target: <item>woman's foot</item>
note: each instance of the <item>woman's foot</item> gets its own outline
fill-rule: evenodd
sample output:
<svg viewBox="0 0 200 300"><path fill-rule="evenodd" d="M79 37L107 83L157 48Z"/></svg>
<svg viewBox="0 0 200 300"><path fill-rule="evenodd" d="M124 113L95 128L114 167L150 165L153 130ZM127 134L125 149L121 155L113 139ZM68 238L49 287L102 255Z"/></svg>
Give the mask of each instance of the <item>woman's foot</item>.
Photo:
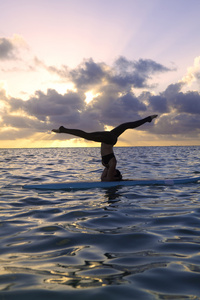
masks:
<svg viewBox="0 0 200 300"><path fill-rule="evenodd" d="M59 129L52 129L52 132L58 133L62 133L63 131L61 130L65 127L61 126L60 125Z"/></svg>
<svg viewBox="0 0 200 300"><path fill-rule="evenodd" d="M151 120L150 122L159 115L152 115L150 116Z"/></svg>

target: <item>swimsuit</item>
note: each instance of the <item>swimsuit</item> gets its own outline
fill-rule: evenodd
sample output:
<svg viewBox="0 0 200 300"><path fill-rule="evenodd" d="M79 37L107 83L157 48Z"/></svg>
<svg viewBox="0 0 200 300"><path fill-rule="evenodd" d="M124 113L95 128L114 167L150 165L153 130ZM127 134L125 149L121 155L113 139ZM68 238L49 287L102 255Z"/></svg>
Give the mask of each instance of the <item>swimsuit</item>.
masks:
<svg viewBox="0 0 200 300"><path fill-rule="evenodd" d="M113 158L115 158L115 157L114 153L112 153L102 156L102 164L104 165L108 165L110 160Z"/></svg>

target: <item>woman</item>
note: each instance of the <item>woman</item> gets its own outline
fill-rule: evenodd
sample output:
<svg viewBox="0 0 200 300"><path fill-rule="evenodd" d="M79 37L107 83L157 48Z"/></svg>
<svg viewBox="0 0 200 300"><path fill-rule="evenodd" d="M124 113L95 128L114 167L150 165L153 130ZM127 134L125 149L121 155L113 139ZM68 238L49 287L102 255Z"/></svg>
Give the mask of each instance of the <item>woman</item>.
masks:
<svg viewBox="0 0 200 300"><path fill-rule="evenodd" d="M69 134L89 140L101 143L101 149L102 163L105 168L102 174L101 179L103 181L117 181L122 180L121 174L116 168L117 162L113 151L113 147L117 142L118 138L125 130L130 129L136 128L142 125L147 122L151 122L158 115L152 115L145 118L137 121L124 123L118 126L110 131L96 132L86 132L82 130L76 129L72 129L66 128L62 126L58 129L51 130L56 133L64 133Z"/></svg>

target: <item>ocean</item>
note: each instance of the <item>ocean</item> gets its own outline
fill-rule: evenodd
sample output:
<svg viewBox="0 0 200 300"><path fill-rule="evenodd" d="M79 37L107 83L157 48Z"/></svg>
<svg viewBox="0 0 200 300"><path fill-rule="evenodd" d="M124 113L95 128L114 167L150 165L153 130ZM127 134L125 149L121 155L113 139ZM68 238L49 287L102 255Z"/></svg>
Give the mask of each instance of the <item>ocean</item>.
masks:
<svg viewBox="0 0 200 300"><path fill-rule="evenodd" d="M0 300L50 299L97 300L200 299L200 183L170 186L139 186L70 191L40 191L23 189L23 185L28 184L67 181L98 181L102 170L99 148L58 148L48 149L0 149L0 296ZM143 178L168 178L200 176L200 146L178 146L176 147L116 147L115 152L118 162L118 167L126 179Z"/></svg>

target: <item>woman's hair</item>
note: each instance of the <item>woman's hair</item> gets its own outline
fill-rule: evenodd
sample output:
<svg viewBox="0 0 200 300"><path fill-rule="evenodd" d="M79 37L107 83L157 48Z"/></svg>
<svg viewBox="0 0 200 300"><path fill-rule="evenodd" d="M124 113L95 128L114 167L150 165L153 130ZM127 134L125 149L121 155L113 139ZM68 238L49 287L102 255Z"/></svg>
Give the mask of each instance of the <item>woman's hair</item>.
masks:
<svg viewBox="0 0 200 300"><path fill-rule="evenodd" d="M117 169L116 170L116 175L115 173L114 177L118 177L120 181L121 179L122 181L122 176L121 172Z"/></svg>

